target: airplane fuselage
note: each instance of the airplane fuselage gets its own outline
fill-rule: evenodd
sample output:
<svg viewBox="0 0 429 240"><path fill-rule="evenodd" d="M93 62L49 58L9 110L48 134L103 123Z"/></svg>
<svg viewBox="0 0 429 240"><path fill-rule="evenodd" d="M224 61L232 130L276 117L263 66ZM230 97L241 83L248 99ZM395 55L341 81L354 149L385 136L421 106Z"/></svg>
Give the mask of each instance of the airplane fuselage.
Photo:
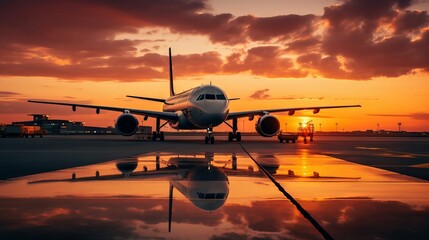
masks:
<svg viewBox="0 0 429 240"><path fill-rule="evenodd" d="M179 118L178 122L169 122L170 126L176 129L205 129L217 126L223 123L227 118L229 111L229 101L224 91L218 87L211 85L203 85L175 95L167 99L163 107L163 112L174 112L178 114Z"/></svg>

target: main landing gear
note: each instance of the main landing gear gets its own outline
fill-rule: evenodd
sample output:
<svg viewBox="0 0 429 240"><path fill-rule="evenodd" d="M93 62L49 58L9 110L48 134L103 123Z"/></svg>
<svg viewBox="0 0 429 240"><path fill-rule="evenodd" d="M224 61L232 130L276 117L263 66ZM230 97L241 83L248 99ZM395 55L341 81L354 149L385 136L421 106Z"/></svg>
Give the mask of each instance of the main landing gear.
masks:
<svg viewBox="0 0 429 240"><path fill-rule="evenodd" d="M152 136L152 141L156 141L158 138L160 141L164 141L165 137L164 132L163 132L159 130L168 123L168 121L161 125L160 123L160 119L158 118L156 118L156 131L153 131Z"/></svg>
<svg viewBox="0 0 429 240"><path fill-rule="evenodd" d="M213 128L212 127L208 127L210 128L207 128L207 134L205 138L205 144L212 143L210 144L214 144L214 140L215 141L213 134L212 136L213 132Z"/></svg>
<svg viewBox="0 0 429 240"><path fill-rule="evenodd" d="M233 118L235 119L232 119L232 126L226 122L225 122L228 126L232 128L232 132L229 132L228 135L228 141L233 141L234 139L238 142L241 141L241 133L236 130L238 130L237 123L237 118Z"/></svg>

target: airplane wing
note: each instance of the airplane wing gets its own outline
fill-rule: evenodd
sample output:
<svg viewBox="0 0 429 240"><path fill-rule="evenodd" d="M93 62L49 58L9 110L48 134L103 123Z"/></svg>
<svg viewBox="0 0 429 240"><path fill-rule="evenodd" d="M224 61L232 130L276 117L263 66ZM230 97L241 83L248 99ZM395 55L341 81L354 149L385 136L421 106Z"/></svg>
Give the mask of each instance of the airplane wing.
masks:
<svg viewBox="0 0 429 240"><path fill-rule="evenodd" d="M107 175L91 176L76 178L55 179L51 179L37 180L28 182L28 184L52 183L55 182L77 182L100 181L132 180L163 180L171 178L176 178L180 179L186 174L186 170L184 170L173 168L167 168L169 167L160 170L150 171L143 171L133 172L126 176L123 174L115 174ZM272 176L276 179L280 180L287 179L308 179L335 180L358 180L362 177L350 177L332 176L328 176L310 175L306 176L291 174L281 174L273 173ZM219 169L221 169L229 176L240 177L267 178L262 172L258 171L251 171L243 169L232 169L223 167Z"/></svg>
<svg viewBox="0 0 429 240"><path fill-rule="evenodd" d="M76 178L54 179L48 179L32 181L28 182L28 184L48 183L57 182L76 182L99 181L103 181L126 180L136 180L140 179L141 180L149 179L156 180L154 179L163 180L167 178L181 177L181 170L173 168L166 168L161 170L151 171L145 172L147 171L132 172L127 176L123 174L115 174L107 175L91 176Z"/></svg>
<svg viewBox="0 0 429 240"><path fill-rule="evenodd" d="M126 97L138 99L152 101L165 103L165 99L154 98L146 97L139 96L127 95Z"/></svg>
<svg viewBox="0 0 429 240"><path fill-rule="evenodd" d="M58 105L67 106L71 106L74 111L75 111L77 107L88 108L96 109L96 113L99 113L100 110L106 110L110 111L123 112L128 111L133 114L140 115L157 118L170 121L177 121L178 117L176 113L170 112L164 112L145 110L138 109L124 108L116 107L104 106L94 105L78 104L74 103L56 102L44 101L32 100L28 100L28 102L35 103L47 104Z"/></svg>
<svg viewBox="0 0 429 240"><path fill-rule="evenodd" d="M317 113L322 109L344 108L359 107L361 107L361 105L344 105L340 106L321 106L309 107L289 108L270 109L260 110L252 110L248 111L232 112L228 114L227 120L238 118L246 117L256 115L264 115L268 113L283 112L289 112L289 115L294 115L295 111L308 110L313 110L313 113Z"/></svg>
<svg viewBox="0 0 429 240"><path fill-rule="evenodd" d="M360 177L353 177L331 176L321 176L316 174L310 175L285 174L271 173L271 174L274 178L279 180L290 179L313 179L334 180L358 180L362 178ZM266 178L266 176L260 171L251 171L243 169L235 169L235 170L227 168L221 168L228 176L239 177L247 177L262 178Z"/></svg>

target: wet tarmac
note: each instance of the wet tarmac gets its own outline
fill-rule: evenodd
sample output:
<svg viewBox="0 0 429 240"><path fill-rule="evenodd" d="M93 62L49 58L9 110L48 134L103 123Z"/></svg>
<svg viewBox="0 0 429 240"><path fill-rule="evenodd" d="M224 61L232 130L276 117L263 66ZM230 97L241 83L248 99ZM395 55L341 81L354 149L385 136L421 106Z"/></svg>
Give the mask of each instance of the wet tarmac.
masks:
<svg viewBox="0 0 429 240"><path fill-rule="evenodd" d="M287 144L255 137L244 141L240 144L219 140L215 145L206 145L197 139L174 139L164 142L141 142L119 137L62 137L58 136L41 139L1 139L1 177L8 180L0 182L0 233L3 239L172 239L321 239L331 237L335 239L429 239L427 224L429 220L428 139L398 139L332 138L324 137L311 144ZM288 193L319 226L320 230L312 223L302 210L288 198Z"/></svg>

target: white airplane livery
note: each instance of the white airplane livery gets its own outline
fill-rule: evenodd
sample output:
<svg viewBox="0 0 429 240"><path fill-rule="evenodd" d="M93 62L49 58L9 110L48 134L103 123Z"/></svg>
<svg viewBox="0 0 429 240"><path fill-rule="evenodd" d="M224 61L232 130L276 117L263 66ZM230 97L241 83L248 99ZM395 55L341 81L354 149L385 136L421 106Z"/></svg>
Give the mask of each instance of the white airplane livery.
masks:
<svg viewBox="0 0 429 240"><path fill-rule="evenodd" d="M29 100L29 102L36 103L71 106L73 111L76 111L77 107L96 109L97 115L103 110L122 112L122 114L117 118L115 126L119 134L126 136L134 135L137 131L139 126L139 120L133 115L139 115L144 116L144 120L151 117L156 119L156 131L153 132L152 139L164 141L164 134L160 129L168 123L173 129L206 129L205 144L214 143L213 128L225 123L232 129L228 136L228 141L241 141L241 135L238 130L237 119L247 117L251 122L255 116L260 116L255 125L256 130L261 136L268 137L276 136L280 129L280 121L270 113L283 112L287 112L291 117L296 111L305 110L312 110L315 115L322 109L361 107L360 105L326 106L305 107L291 108L264 109L234 112L230 112L229 106L229 102L239 98L228 98L224 91L219 87L212 85L203 85L188 90L181 93L175 94L173 83L173 72L171 52L171 47L169 50L170 84L170 97L165 99L127 95L127 97L163 103L163 111L154 111L138 109L104 106L80 104L75 103ZM165 121L161 126L161 120Z"/></svg>

